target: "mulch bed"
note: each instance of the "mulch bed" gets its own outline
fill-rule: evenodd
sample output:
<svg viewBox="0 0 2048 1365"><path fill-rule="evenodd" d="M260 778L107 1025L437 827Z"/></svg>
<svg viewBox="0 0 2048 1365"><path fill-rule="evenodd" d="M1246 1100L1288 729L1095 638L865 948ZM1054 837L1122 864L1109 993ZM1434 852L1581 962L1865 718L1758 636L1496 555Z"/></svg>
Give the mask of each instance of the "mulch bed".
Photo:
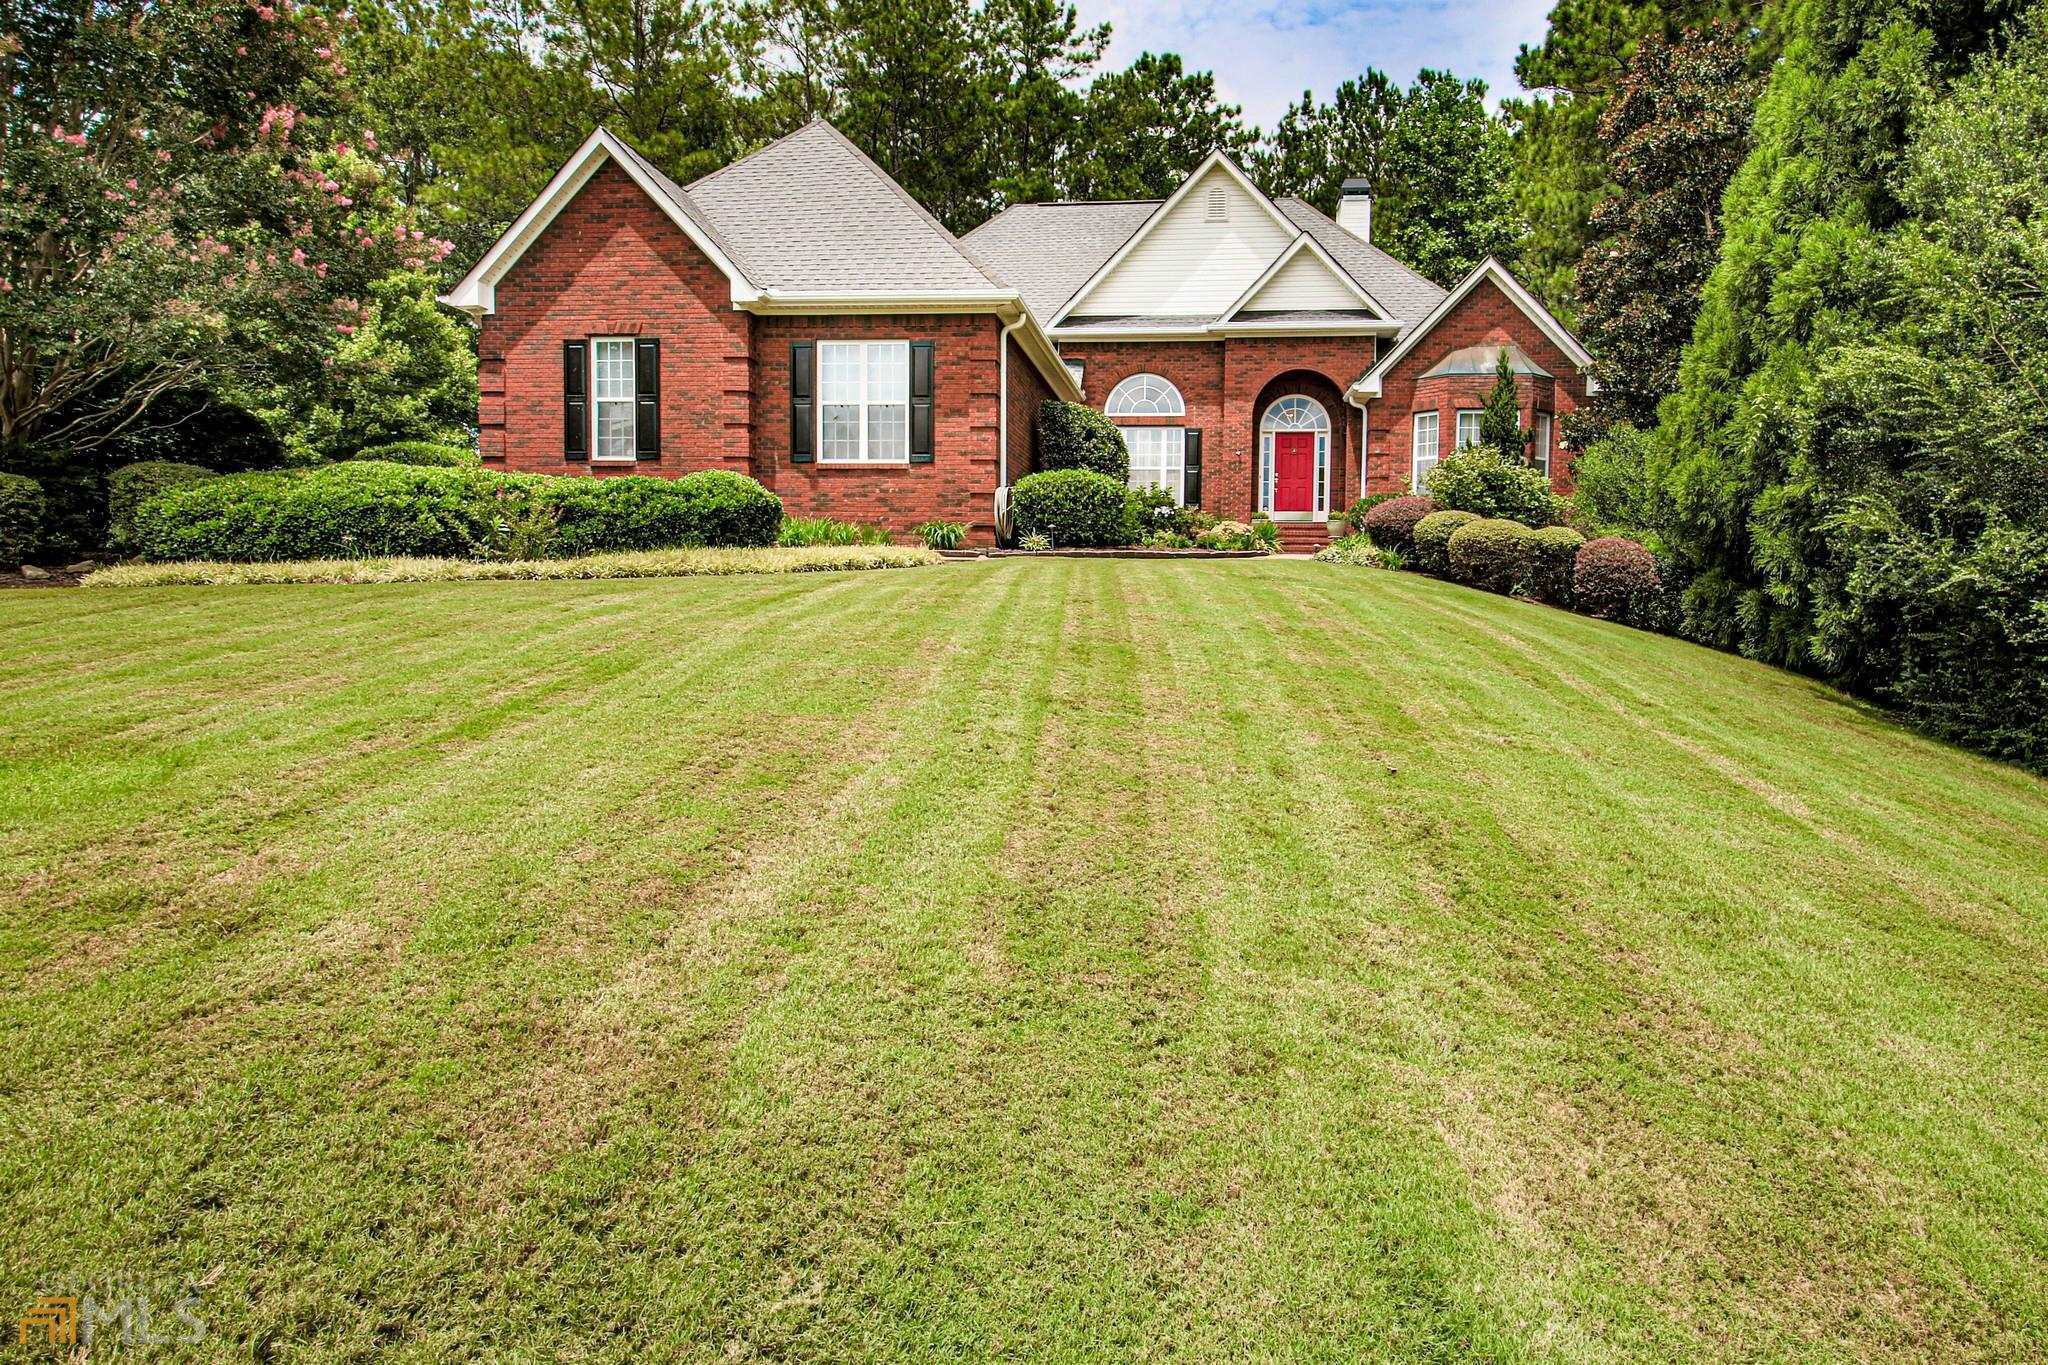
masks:
<svg viewBox="0 0 2048 1365"><path fill-rule="evenodd" d="M77 586L87 571L73 572L63 568L47 568L42 577L27 577L17 568L0 570L0 589L13 588L56 588Z"/></svg>

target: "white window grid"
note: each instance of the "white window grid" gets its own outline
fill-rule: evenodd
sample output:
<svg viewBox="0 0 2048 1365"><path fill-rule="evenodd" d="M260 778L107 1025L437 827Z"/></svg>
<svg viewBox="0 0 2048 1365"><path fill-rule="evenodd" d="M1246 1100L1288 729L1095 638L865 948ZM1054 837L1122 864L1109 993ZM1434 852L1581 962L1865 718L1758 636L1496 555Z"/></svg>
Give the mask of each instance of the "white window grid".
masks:
<svg viewBox="0 0 2048 1365"><path fill-rule="evenodd" d="M1111 392L1105 404L1105 414L1111 417L1150 416L1185 416L1185 408L1180 392L1171 382L1155 374L1141 373L1130 376L1119 382Z"/></svg>
<svg viewBox="0 0 2048 1365"><path fill-rule="evenodd" d="M1412 488L1418 493L1426 491L1426 475L1439 461L1439 415L1433 411L1414 414L1412 448Z"/></svg>
<svg viewBox="0 0 2048 1365"><path fill-rule="evenodd" d="M1131 459L1128 483L1131 488L1158 487L1166 489L1178 504L1184 500L1185 466L1185 428L1161 426L1120 427Z"/></svg>
<svg viewBox="0 0 2048 1365"><path fill-rule="evenodd" d="M818 346L818 458L825 463L903 463L908 461L909 399L909 341L821 341Z"/></svg>
<svg viewBox="0 0 2048 1365"><path fill-rule="evenodd" d="M1480 444L1484 414L1482 410L1459 410L1456 416L1456 438L1455 451Z"/></svg>
<svg viewBox="0 0 2048 1365"><path fill-rule="evenodd" d="M604 337L592 339L592 459L603 462L629 462L637 459L636 390L633 337Z"/></svg>

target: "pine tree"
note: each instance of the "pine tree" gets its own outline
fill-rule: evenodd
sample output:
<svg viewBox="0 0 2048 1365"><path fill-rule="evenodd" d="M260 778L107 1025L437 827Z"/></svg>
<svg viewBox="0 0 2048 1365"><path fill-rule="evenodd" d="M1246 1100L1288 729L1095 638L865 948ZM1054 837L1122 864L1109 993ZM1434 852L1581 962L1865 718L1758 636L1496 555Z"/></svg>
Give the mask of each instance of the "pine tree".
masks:
<svg viewBox="0 0 2048 1365"><path fill-rule="evenodd" d="M1480 444L1497 450L1504 461L1516 465L1527 464L1527 448L1533 432L1520 426L1520 402L1509 352L1504 347L1499 353L1496 369L1496 382L1484 402L1480 426Z"/></svg>

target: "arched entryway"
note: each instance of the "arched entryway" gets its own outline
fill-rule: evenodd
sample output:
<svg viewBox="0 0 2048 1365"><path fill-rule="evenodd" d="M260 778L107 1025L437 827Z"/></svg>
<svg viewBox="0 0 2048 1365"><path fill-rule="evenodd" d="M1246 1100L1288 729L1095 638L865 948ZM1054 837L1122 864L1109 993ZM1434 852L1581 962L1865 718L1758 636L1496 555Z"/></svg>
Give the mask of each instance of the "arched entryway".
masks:
<svg viewBox="0 0 2048 1365"><path fill-rule="evenodd" d="M1314 371L1296 370L1275 377L1262 387L1253 416L1254 445L1253 508L1280 522L1322 523L1341 508L1348 489L1341 463L1349 429L1337 385Z"/></svg>

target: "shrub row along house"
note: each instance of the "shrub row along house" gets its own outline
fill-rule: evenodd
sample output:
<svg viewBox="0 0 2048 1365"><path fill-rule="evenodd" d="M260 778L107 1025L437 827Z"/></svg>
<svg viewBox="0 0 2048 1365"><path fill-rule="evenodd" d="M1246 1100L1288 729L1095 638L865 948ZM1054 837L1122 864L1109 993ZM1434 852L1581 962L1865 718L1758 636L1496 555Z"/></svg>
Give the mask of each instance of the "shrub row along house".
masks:
<svg viewBox="0 0 2048 1365"><path fill-rule="evenodd" d="M966 523L982 544L996 535L998 493L1032 470L1034 417L1050 396L1097 406L1125 433L1132 476L1227 520L1271 515L1291 548L1318 546L1356 497L1417 487L1434 460L1473 437L1503 349L1512 361L1532 458L1563 492L1572 478L1556 432L1588 393L1587 352L1503 266L1489 259L1447 293L1371 244L1371 199L1352 183L1334 221L1299 199L1269 199L1225 155L1212 155L1165 200L1019 204L957 239L830 124L820 120L685 188L605 131L595 132L445 300L480 323L480 452L487 465L528 472L679 474L709 467L749 474L780 495L790 513L876 522L899 532L934 518Z"/></svg>

